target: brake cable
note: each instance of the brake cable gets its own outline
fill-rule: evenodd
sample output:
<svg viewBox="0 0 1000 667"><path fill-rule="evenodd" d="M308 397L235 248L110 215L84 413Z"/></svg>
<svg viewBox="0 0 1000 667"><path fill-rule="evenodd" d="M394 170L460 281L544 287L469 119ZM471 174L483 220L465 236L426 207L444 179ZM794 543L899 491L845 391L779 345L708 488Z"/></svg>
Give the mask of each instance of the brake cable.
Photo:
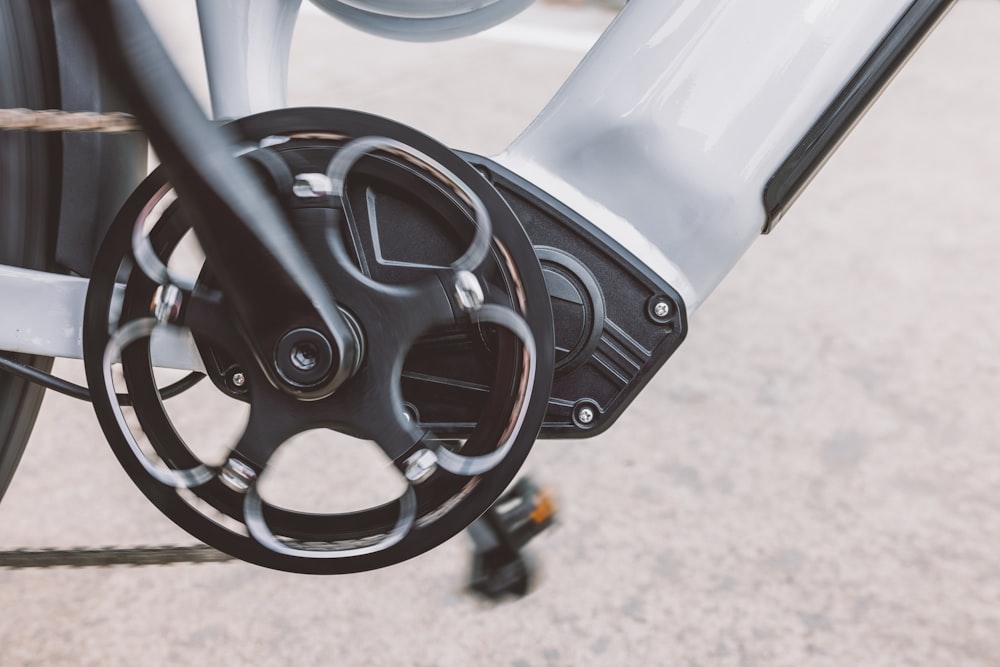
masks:
<svg viewBox="0 0 1000 667"><path fill-rule="evenodd" d="M88 388L25 364L20 363L0 355L0 370L37 384L62 394L81 400L92 402L91 394ZM169 399L191 388L204 378L205 374L198 372L192 372L179 380L159 390L162 399ZM118 393L117 396L120 406L132 406L130 395Z"/></svg>

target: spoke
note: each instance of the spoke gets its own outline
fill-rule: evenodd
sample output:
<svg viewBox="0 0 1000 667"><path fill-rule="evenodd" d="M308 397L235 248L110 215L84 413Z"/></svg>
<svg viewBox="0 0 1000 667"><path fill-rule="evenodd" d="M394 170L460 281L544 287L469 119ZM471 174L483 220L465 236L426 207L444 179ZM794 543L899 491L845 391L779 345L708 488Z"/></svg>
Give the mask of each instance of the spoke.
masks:
<svg viewBox="0 0 1000 667"><path fill-rule="evenodd" d="M231 452L226 467L234 460L252 468L254 478L259 477L264 471L274 453L292 436L306 429L322 425L310 419L309 413L301 414L295 409L304 405L268 384L262 375L250 375L250 414L246 426L237 443Z"/></svg>
<svg viewBox="0 0 1000 667"><path fill-rule="evenodd" d="M104 388L120 431L136 459L148 474L162 484L175 488L190 488L202 485L215 477L217 471L204 464L182 470L167 468L152 461L141 449L125 419L117 398L112 377L112 365L120 356L122 351L133 343L151 336L158 323L155 318L145 318L131 321L114 332L106 346L102 361L103 366Z"/></svg>
<svg viewBox="0 0 1000 667"><path fill-rule="evenodd" d="M524 319L513 310L493 304L486 304L472 315L477 323L498 325L510 331L519 339L523 347L523 361L527 369L521 376L521 396L515 408L515 416L504 431L503 440L496 450L480 456L463 456L440 446L434 450L440 467L454 474L466 476L475 476L491 470L507 456L522 428L535 381L537 357L533 334Z"/></svg>
<svg viewBox="0 0 1000 667"><path fill-rule="evenodd" d="M452 272L445 271L437 274L434 278L423 281L413 287L401 301L400 306L406 309L410 334L404 343L408 346L420 336L435 328L451 326L457 322L456 309L453 305L455 286L448 282Z"/></svg>

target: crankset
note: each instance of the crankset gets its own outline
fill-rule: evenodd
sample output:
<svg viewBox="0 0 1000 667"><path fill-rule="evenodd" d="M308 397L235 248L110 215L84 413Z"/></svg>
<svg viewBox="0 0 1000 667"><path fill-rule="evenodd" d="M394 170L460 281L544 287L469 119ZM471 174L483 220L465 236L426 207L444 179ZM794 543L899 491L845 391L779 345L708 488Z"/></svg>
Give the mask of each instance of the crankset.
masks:
<svg viewBox="0 0 1000 667"><path fill-rule="evenodd" d="M173 521L199 539L238 558L279 570L323 574L361 571L400 562L431 549L465 528L492 505L519 470L542 424L551 387L555 349L550 301L538 258L515 215L490 183L459 155L414 130L388 120L353 111L311 108L267 112L231 123L237 152L285 211L292 230L331 291L343 315L352 353L289 309L267 324L278 342L269 348L240 329L210 263L200 259L192 226L161 169L154 171L130 198L112 226L98 256L87 297L83 356L98 418L116 457L142 492ZM396 497L343 511L283 503L283 495L271 492L276 460L288 488L282 449L304 433L334 432L383 457L392 473ZM211 381L212 400L239 407L247 415L232 442L193 444L171 399L168 406L157 387L165 375L153 353L159 339L191 340ZM462 377L476 380L478 419L460 434L437 432L418 407L425 396L414 396L401 378L443 375L433 364L462 368ZM352 483L351 458L304 457L302 481L290 482L293 489L312 482L321 492ZM344 378L330 394L309 393L333 377ZM281 294L265 275L253 282ZM447 414L447 396L434 403ZM352 482L366 484L360 472Z"/></svg>

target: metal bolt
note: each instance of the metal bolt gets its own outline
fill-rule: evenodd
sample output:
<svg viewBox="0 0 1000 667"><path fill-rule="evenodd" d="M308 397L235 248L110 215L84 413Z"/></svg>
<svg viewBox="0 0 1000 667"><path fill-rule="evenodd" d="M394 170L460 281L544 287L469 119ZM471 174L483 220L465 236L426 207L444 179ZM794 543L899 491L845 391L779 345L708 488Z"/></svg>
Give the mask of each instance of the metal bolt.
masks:
<svg viewBox="0 0 1000 667"><path fill-rule="evenodd" d="M435 453L427 449L423 449L410 456L405 463L404 474L407 479L411 482L417 484L421 483L429 478L438 467L438 460Z"/></svg>
<svg viewBox="0 0 1000 667"><path fill-rule="evenodd" d="M245 493L257 477L256 472L249 466L241 461L237 460L233 458L229 458L221 470L219 478L229 488L239 493Z"/></svg>
<svg viewBox="0 0 1000 667"><path fill-rule="evenodd" d="M587 425L593 422L596 416L595 412L591 407L583 406L577 410L576 419L582 424Z"/></svg>
<svg viewBox="0 0 1000 667"><path fill-rule="evenodd" d="M664 319L668 317L671 313L671 307L669 303L665 301L658 301L653 307L653 311L654 315L658 318Z"/></svg>
<svg viewBox="0 0 1000 667"><path fill-rule="evenodd" d="M307 341L295 345L292 349L290 355L291 362L298 370L305 371L312 370L316 365L318 361L319 351L316 345Z"/></svg>
<svg viewBox="0 0 1000 667"><path fill-rule="evenodd" d="M333 187L331 179L323 173L303 173L295 176L295 180L293 186L293 194L299 198L316 198L329 195L333 192Z"/></svg>
<svg viewBox="0 0 1000 667"><path fill-rule="evenodd" d="M466 311L478 310L484 304L484 295L482 287L477 277L471 272L464 270L456 271L455 278L455 296L461 308Z"/></svg>
<svg viewBox="0 0 1000 667"><path fill-rule="evenodd" d="M183 297L181 290L173 284L169 285L162 285L158 287L155 293L151 308L153 316L160 322L166 324L173 322L179 316Z"/></svg>
<svg viewBox="0 0 1000 667"><path fill-rule="evenodd" d="M234 387L240 388L246 384L246 377L244 373L238 371L233 374L231 378L231 381Z"/></svg>

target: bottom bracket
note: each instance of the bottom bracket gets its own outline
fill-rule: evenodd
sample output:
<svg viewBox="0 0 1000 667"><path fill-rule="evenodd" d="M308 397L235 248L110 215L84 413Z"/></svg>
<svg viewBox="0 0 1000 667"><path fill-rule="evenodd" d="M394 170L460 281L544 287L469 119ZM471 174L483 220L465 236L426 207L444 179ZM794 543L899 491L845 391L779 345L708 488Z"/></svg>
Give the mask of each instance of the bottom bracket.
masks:
<svg viewBox="0 0 1000 667"><path fill-rule="evenodd" d="M306 328L299 328L288 332L278 342L275 352L275 367L282 378L291 385L302 388L309 388L319 385L334 371L339 355L335 355L332 345L324 335L314 329Z"/></svg>

